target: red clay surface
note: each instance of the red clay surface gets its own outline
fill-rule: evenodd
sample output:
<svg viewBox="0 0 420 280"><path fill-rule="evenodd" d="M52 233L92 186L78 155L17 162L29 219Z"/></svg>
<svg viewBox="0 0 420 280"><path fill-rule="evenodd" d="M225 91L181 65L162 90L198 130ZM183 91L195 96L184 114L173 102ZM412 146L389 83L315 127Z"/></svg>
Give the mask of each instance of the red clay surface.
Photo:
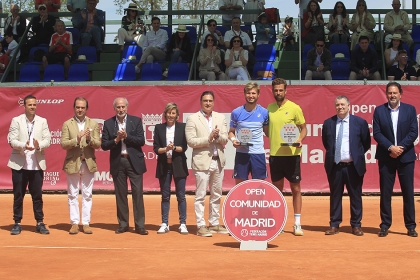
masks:
<svg viewBox="0 0 420 280"><path fill-rule="evenodd" d="M149 236L141 236L132 232L117 235L113 232L117 227L115 200L114 195L94 195L91 225L93 229L93 235L78 234L72 236L67 233L70 227L66 195L44 195L45 222L51 231L51 235L42 235L35 233L35 227L30 196L26 196L24 207L23 232L17 236L11 236L9 232L12 226L12 194L1 194L0 199L0 258L1 262L0 279L398 279L417 278L420 255L420 238L407 237L403 221L401 197L394 197L393 202L394 222L389 235L384 238L377 238L379 222L379 197L363 197L364 213L362 228L366 234L362 237L352 236L349 224L349 199L344 197L343 210L344 214L342 226L339 234L325 237L324 232L328 227L329 215L329 197L303 197L302 226L306 234L302 237L292 236L293 216L290 196L286 197L289 208L288 221L284 233L269 243L269 248L265 251L240 251L238 242L232 236L216 234L209 238L195 236L195 218L193 204L193 196L187 196L188 226L190 234L186 236L178 234L176 198L172 196L170 218L170 233L162 235L156 234L160 221L160 195L145 195L146 227L149 231ZM416 197L417 215L420 207L420 198ZM131 215L129 220L133 224Z"/></svg>

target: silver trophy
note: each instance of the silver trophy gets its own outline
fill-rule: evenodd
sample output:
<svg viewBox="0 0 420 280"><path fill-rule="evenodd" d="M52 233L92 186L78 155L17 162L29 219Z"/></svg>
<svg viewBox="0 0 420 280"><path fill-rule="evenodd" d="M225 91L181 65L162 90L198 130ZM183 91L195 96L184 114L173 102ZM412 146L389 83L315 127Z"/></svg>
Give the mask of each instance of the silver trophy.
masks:
<svg viewBox="0 0 420 280"><path fill-rule="evenodd" d="M288 146L299 147L301 143L296 143L296 140L299 138L300 132L299 128L296 125L292 124L286 124L281 128L280 135L280 136L282 140L281 146Z"/></svg>
<svg viewBox="0 0 420 280"><path fill-rule="evenodd" d="M248 143L252 140L252 132L250 129L246 128L242 128L238 130L237 137L240 142L240 146L253 146L253 144L252 143Z"/></svg>

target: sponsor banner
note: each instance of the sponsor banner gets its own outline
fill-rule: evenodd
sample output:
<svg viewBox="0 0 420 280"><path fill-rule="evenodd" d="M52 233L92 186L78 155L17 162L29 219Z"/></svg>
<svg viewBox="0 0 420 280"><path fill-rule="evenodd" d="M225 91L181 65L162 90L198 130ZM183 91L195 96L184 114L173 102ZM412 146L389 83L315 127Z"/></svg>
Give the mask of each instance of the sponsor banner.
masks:
<svg viewBox="0 0 420 280"><path fill-rule="evenodd" d="M271 241L279 234L286 224L287 216L287 204L282 194L275 186L268 182L260 180L248 180L237 185L230 190L224 201L223 208L223 216L224 224L232 236L239 241Z"/></svg>
<svg viewBox="0 0 420 280"><path fill-rule="evenodd" d="M16 116L24 113L23 98L29 94L35 95L38 100L37 114L47 119L51 135L51 146L45 150L47 166L44 185L44 190L63 190L67 188L66 175L62 170L65 154L60 144L62 124L74 115L73 105L75 97L82 96L89 100L87 115L97 121L102 133L103 122L114 115L113 101L116 97L123 96L129 100L128 113L142 118L146 142L143 148L148 171L144 175L144 191L159 191L159 185L155 175L157 157L153 151L153 133L155 125L162 122L164 106L169 102L175 102L180 108L180 122L185 122L188 116L200 110L200 96L203 91L212 90L216 96L214 110L225 115L229 126L231 110L245 103L242 85L220 85L132 86L70 86L2 88L0 92L1 101L0 110L3 120L0 125L0 131L4 138L4 148L0 150L2 161L0 171L0 189L12 189L11 172L6 165L12 149L7 144L7 135L11 119ZM300 85L287 87L287 98L300 105L304 113L308 134L303 143L301 160L302 178L302 192L330 192L324 169L324 151L321 138L322 125L325 119L335 114L334 98L344 93L350 100L351 113L367 120L372 130L372 118L375 107L386 102L385 85L362 85L358 86L340 85ZM94 189L113 190L112 177L109 173L109 151L96 150L98 171L95 175ZM379 192L378 170L375 158L376 142L372 139L371 149L366 153L367 167L363 188L363 192ZM235 153L235 149L229 140L225 150L227 160L223 185L223 190L229 190L235 185L232 175ZM415 105L420 112L419 86L403 86L404 93L401 101ZM258 102L265 107L274 101L270 85L262 85ZM187 190L195 190L195 180L192 174L187 178ZM268 138L264 138L268 167L269 147ZM190 168L192 148L186 151L188 164ZM420 148L416 140L416 155L419 160ZM420 172L415 172L415 181L420 180ZM420 192L420 187L417 183L415 191ZM285 191L290 190L286 182Z"/></svg>

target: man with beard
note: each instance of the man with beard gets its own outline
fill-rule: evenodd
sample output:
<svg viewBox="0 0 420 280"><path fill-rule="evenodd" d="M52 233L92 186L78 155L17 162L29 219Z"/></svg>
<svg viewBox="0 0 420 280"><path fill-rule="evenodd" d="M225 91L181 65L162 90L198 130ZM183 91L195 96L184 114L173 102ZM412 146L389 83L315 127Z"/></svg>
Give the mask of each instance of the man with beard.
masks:
<svg viewBox="0 0 420 280"><path fill-rule="evenodd" d="M250 171L253 179L263 179L267 178L266 161L265 155L263 135L268 135L268 111L257 103L260 93L260 88L258 84L254 82L250 82L244 87L244 92L246 103L232 111L230 125L229 137L233 145L236 149L235 163L233 177L237 184L247 179ZM241 143L241 139L237 139L236 136L244 135L246 137L250 133L252 137L248 143Z"/></svg>
<svg viewBox="0 0 420 280"><path fill-rule="evenodd" d="M117 115L104 122L101 148L104 150L110 150L110 172L113 178L116 198L117 210L117 218L119 223L119 227L115 232L119 234L129 231L129 212L127 195L128 191L127 179L129 179L131 184L133 207L135 226L135 231L141 235L148 235L148 231L144 228L145 220L145 216L143 194L143 175L146 171L144 155L141 148L145 143L144 131L141 118L127 114L128 108L128 100L122 97L118 97L113 101L114 109Z"/></svg>
<svg viewBox="0 0 420 280"><path fill-rule="evenodd" d="M267 108L269 113L269 128L270 150L270 158L269 162L272 182L280 191L283 191L285 177L289 182L293 197L294 219L293 235L297 236L303 236L300 222L301 214L302 202L300 182L301 181L300 158L302 142L306 136L307 132L304 116L300 106L291 101L286 98L286 92L287 82L281 78L277 78L272 81L272 91L276 102L269 104ZM281 136L281 131L285 125L293 125L297 127L299 134L293 145L289 146L282 145L283 140Z"/></svg>
<svg viewBox="0 0 420 280"><path fill-rule="evenodd" d="M380 181L380 210L381 220L379 237L384 237L388 235L388 231L392 223L391 200L397 171L398 173L403 200L404 223L407 229L407 235L411 237L417 237L415 217L414 188L414 171L416 156L414 146L414 142L418 136L418 127L416 110L414 106L400 102L403 91L400 84L396 82L389 82L386 87L386 95L388 102L375 108L373 119L373 137L378 144L375 157L378 161Z"/></svg>

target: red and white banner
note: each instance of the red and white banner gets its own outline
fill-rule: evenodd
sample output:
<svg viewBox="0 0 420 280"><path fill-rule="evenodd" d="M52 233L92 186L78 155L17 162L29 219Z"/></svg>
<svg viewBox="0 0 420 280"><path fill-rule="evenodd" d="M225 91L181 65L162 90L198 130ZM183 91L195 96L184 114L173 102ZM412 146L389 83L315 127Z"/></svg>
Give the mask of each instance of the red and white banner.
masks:
<svg viewBox="0 0 420 280"><path fill-rule="evenodd" d="M1 100L0 111L3 120L0 126L0 132L4 138L0 156L0 189L12 189L11 172L6 165L12 149L7 143L7 135L12 117L24 113L23 98L30 93L38 98L37 114L47 119L52 136L51 145L46 151L47 169L45 173L44 190L66 190L66 176L62 169L65 153L60 144L62 123L74 115L73 104L75 97L82 96L89 100L88 116L99 122L102 129L103 121L115 115L112 104L115 97L124 96L129 100L128 113L142 118L145 132L146 144L143 148L148 171L144 175L144 191L159 191L158 181L155 177L156 159L152 146L154 126L162 121L164 107L169 102L175 102L179 106L181 115L179 121L185 122L187 117L200 109L200 96L203 91L210 90L215 93L215 105L214 110L225 114L229 125L231 111L244 103L243 86L231 85L210 85L144 86L135 85L131 86L68 86L9 88L1 88L0 93ZM329 188L323 165L324 153L321 137L322 124L325 119L335 114L334 98L339 95L345 95L351 100L351 113L367 120L371 128L373 112L376 106L386 102L385 85L362 85L358 86L340 85L304 85L300 86L287 86L287 97L302 107L308 128L308 134L304 142L301 159L302 165L302 180L301 184L303 192L328 192ZM95 174L95 189L113 190L112 178L109 173L109 153L98 149L96 153L99 172ZM372 139L372 148L366 155L367 167L363 188L363 192L379 192L379 184L377 163L374 157L377 143ZM223 190L229 190L235 185L232 178L235 150L230 142L226 147L227 161ZM419 112L420 102L418 95L420 86L403 86L402 101L414 105ZM264 107L274 101L271 91L271 85L261 86L259 102ZM190 175L187 179L187 190L195 190L195 178ZM191 163L191 149L187 149L187 154L189 167ZM420 175L416 166L415 181L420 182ZM265 144L268 159L269 153L269 143L266 137ZM417 160L419 160L420 147L416 145ZM417 184L415 191L420 191Z"/></svg>

